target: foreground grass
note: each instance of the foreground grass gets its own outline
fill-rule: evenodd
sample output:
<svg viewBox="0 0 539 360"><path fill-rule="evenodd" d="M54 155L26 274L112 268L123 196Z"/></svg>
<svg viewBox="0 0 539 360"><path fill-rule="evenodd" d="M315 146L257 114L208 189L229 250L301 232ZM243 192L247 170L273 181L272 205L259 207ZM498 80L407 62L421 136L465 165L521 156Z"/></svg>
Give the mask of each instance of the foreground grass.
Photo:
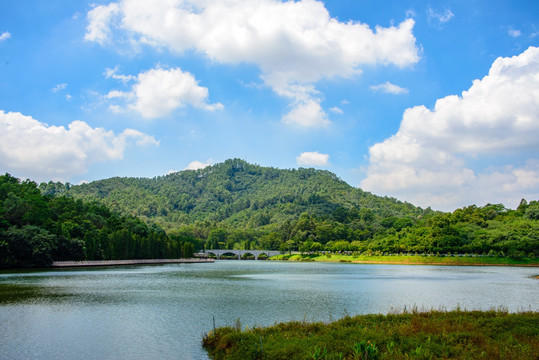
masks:
<svg viewBox="0 0 539 360"><path fill-rule="evenodd" d="M463 265L496 265L519 266L539 266L539 259L535 258L486 257L432 256L408 255L396 255L392 256L386 255L352 255L330 254L325 255L311 254L296 254L290 255L286 254L272 257L271 260L305 261L328 262L344 262L367 263L400 264Z"/></svg>
<svg viewBox="0 0 539 360"><path fill-rule="evenodd" d="M503 311L471 312L457 310L448 312L435 311L382 315L366 315L344 318L329 324L297 322L282 323L266 328L242 329L239 320L235 327L219 328L204 337L203 344L212 359L218 360L263 359L441 359L539 359L539 313L532 312L512 314Z"/></svg>

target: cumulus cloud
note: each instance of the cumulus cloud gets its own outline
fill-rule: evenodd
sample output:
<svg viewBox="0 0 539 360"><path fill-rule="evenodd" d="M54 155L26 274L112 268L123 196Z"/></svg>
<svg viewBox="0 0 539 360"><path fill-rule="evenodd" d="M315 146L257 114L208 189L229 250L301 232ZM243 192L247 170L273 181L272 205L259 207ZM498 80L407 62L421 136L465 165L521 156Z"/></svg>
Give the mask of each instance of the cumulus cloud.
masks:
<svg viewBox="0 0 539 360"><path fill-rule="evenodd" d="M394 94L406 94L409 92L408 89L399 86L391 83L388 80L384 83L370 86L370 89L374 91L380 91L385 93Z"/></svg>
<svg viewBox="0 0 539 360"><path fill-rule="evenodd" d="M51 126L17 112L6 112L0 110L0 168L37 181L58 180L65 181L72 176L85 173L92 163L122 159L128 142L133 139L138 146L151 145L157 146L158 142L153 137L133 129L127 129L117 135L112 131L101 128L93 128L83 121L74 121L66 128L62 126Z"/></svg>
<svg viewBox="0 0 539 360"><path fill-rule="evenodd" d="M206 163L198 161L191 161L185 169L186 170L195 170L202 169L211 165L211 163Z"/></svg>
<svg viewBox="0 0 539 360"><path fill-rule="evenodd" d="M208 103L209 92L207 88L199 86L197 80L188 72L183 72L180 68L164 69L159 67L140 73L135 77L128 75L120 75L116 74L115 70L107 69L106 76L114 78L124 82L134 80L131 91L126 92L117 90L110 91L106 96L107 99L114 100L123 100L123 107L117 104L110 105L113 111L120 111L126 108L134 110L140 113L144 118L156 118L168 115L173 111L184 106L189 105L206 110L210 111L222 109L223 105L219 103L211 104Z"/></svg>
<svg viewBox="0 0 539 360"><path fill-rule="evenodd" d="M259 67L262 80L278 94L290 98L292 104L290 112L283 117L284 122L306 126L320 126L320 121L304 121L293 117L303 114L296 109L307 108L314 110L313 101L319 104L317 118L326 124L327 115L320 106L321 98L311 85L322 79L347 78L359 75L363 65L392 65L403 67L416 63L419 59L418 51L413 34L414 20L409 18L396 26L372 28L357 21L341 22L331 17L321 1L309 0L292 1L264 0L209 0L203 1L185 0L150 2L139 0L124 0L96 7L89 12L86 39L103 44L109 40L114 28L121 31L120 36L130 36L133 43L167 48L180 54L188 50L194 50L204 55L212 61L229 64L251 63Z"/></svg>
<svg viewBox="0 0 539 360"><path fill-rule="evenodd" d="M2 33L0 36L0 42L4 41L10 38L11 37L11 33L10 33L6 31L7 32Z"/></svg>
<svg viewBox="0 0 539 360"><path fill-rule="evenodd" d="M120 11L120 7L115 3L111 3L108 5L103 5L97 6L88 12L87 16L89 24L87 27L84 40L96 42L100 44L104 44L110 40L111 30L110 25L113 19Z"/></svg>
<svg viewBox="0 0 539 360"><path fill-rule="evenodd" d="M329 126L330 122L325 112L317 101L311 99L303 102L299 102L293 105L292 110L282 118L284 123L304 127L324 127Z"/></svg>
<svg viewBox="0 0 539 360"><path fill-rule="evenodd" d="M382 142L374 145L369 149L369 164L366 177L359 185L367 190L382 194L389 194L422 206L434 206L441 209L449 210L472 203L502 202L508 205L515 205L522 197L537 198L539 194L539 163L536 155L539 151L539 122L536 117L539 112L539 48L531 47L520 55L509 58L499 58L494 61L487 76L474 81L472 86L460 96L448 96L438 100L432 110L422 106L407 109L404 113L399 132ZM487 166L496 158L507 160L509 164Z"/></svg>
<svg viewBox="0 0 539 360"><path fill-rule="evenodd" d="M327 154L322 154L317 151L315 152L304 152L299 155L296 159L298 165L317 166L327 166L329 163L329 155Z"/></svg>

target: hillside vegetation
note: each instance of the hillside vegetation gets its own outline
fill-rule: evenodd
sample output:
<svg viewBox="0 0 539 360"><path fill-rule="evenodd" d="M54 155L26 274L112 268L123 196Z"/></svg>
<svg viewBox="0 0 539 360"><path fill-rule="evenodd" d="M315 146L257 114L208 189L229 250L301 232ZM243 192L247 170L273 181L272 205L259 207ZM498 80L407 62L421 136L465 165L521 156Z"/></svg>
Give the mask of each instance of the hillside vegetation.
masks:
<svg viewBox="0 0 539 360"><path fill-rule="evenodd" d="M45 194L67 193L76 198L87 200L99 200L115 211L158 221L167 227L176 228L180 225L194 224L198 221L206 221L244 228L270 228L280 225L287 220L295 220L303 213L320 216L329 215L339 208L352 209L369 209L381 217L394 216L416 216L422 214L422 209L395 199L376 196L349 185L330 172L311 169L299 169L283 170L253 165L237 158L196 171L188 170L154 178L113 178L67 188L62 184L56 183L43 184L39 186Z"/></svg>
<svg viewBox="0 0 539 360"><path fill-rule="evenodd" d="M499 204L488 204L482 207L472 206L445 213L420 208L392 198L376 196L349 185L330 172L311 169L283 170L253 165L237 158L196 171L188 170L154 178L113 178L75 186L56 183L40 184L43 194L63 194L89 202L99 202L124 215L137 216L148 222L160 224L170 235L202 240L195 247L239 249L261 248L288 251L346 251L366 253L428 253L432 254L465 253L519 257L539 257L539 202L523 200L517 210L510 210Z"/></svg>
<svg viewBox="0 0 539 360"><path fill-rule="evenodd" d="M30 180L22 181L7 174L0 177L0 266L44 266L55 260L82 260L154 258L189 256L200 249L261 249L315 253L322 251L344 252L367 256L389 254L480 254L491 257L529 258L521 263L537 263L533 259L539 255L539 202L522 200L517 210L506 209L503 205L489 204L482 207L472 206L445 213L422 209L395 199L377 196L350 186L330 172L312 169L282 170L257 166L236 159L195 171L184 171L157 178L111 178L77 186L51 182L38 185Z"/></svg>

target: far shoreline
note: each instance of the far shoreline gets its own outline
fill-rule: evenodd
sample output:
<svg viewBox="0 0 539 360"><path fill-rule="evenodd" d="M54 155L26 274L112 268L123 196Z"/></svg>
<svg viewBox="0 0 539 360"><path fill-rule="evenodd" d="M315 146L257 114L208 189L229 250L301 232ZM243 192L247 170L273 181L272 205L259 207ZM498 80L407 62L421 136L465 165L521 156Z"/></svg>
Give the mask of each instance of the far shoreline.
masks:
<svg viewBox="0 0 539 360"><path fill-rule="evenodd" d="M448 266L496 266L519 267L539 267L539 264L506 264L484 263L445 263L437 262L439 263L432 262L434 263L410 262L397 262L375 261L351 261L351 263L360 264L375 264L398 265L425 265Z"/></svg>
<svg viewBox="0 0 539 360"><path fill-rule="evenodd" d="M539 263L536 259L524 258L519 259L503 257L486 258L484 257L462 257L406 255L354 255L332 254L325 255L311 254L291 254L286 255L281 255L271 258L271 260L293 261L300 262L317 262L340 263L365 264L404 265L423 265L446 266L495 266L518 267L539 267Z"/></svg>

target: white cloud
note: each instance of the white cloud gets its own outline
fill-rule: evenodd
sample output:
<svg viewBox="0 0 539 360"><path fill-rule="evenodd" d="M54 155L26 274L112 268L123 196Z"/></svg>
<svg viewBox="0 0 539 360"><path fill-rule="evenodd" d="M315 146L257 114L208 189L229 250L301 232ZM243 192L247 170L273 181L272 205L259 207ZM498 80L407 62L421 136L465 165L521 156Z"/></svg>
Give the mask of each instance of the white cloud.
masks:
<svg viewBox="0 0 539 360"><path fill-rule="evenodd" d="M430 7L426 11L428 23L433 27L440 28L452 18L455 17L451 10L447 8L441 9L434 9Z"/></svg>
<svg viewBox="0 0 539 360"><path fill-rule="evenodd" d="M136 80L136 77L132 75L126 75L118 74L118 68L117 66L114 68L106 68L104 74L106 78L112 78L116 80L118 80L125 84L129 82L129 81Z"/></svg>
<svg viewBox="0 0 539 360"><path fill-rule="evenodd" d="M151 145L158 146L160 141L156 141L154 137L143 133L137 130L126 128L119 136L125 139L129 138L136 139L136 145L141 146Z"/></svg>
<svg viewBox="0 0 539 360"><path fill-rule="evenodd" d="M326 114L319 103L314 100L310 100L303 102L299 102L293 105L291 111L283 117L283 123L293 125L304 127L327 127L330 123Z"/></svg>
<svg viewBox="0 0 539 360"><path fill-rule="evenodd" d="M219 63L234 64L248 63L258 65L263 82L280 95L290 98L294 109L301 107L298 103L309 104L320 101L312 84L322 79L349 78L361 74L361 67L365 65L392 65L403 67L416 63L419 59L418 51L412 31L415 20L408 18L398 25L385 28L377 26L373 29L357 21L341 22L331 17L321 1L308 0L292 1L264 0L209 0L203 1L185 0L150 2L139 0L126 0L96 7L88 13L88 25L86 39L105 44L113 29L122 29L120 36L130 35L133 43L168 48L180 54L188 50L194 50ZM301 122L289 120L293 114L283 116L283 121L296 124ZM303 126L320 126L315 122L305 122Z"/></svg>
<svg viewBox="0 0 539 360"><path fill-rule="evenodd" d="M329 163L329 155L327 154L322 154L317 151L315 152L304 152L299 155L301 156L296 157L297 164L299 165L316 166L327 166Z"/></svg>
<svg viewBox="0 0 539 360"><path fill-rule="evenodd" d="M209 104L208 101L209 94L207 88L199 86L197 81L189 72L183 72L180 68L164 69L159 67L140 73L136 76L117 75L113 70L107 69L106 76L118 78L121 82L125 79L136 79L130 92L125 92L117 90L110 91L106 96L107 99L114 100L122 100L126 103L124 107L114 103L110 108L116 112L126 108L132 109L138 112L145 118L156 118L169 115L173 111L186 105L191 105L201 109L210 111L222 109L223 105L219 103Z"/></svg>
<svg viewBox="0 0 539 360"><path fill-rule="evenodd" d="M415 10L413 9L407 9L405 13L407 18L413 18L417 16L415 15L417 15Z"/></svg>
<svg viewBox="0 0 539 360"><path fill-rule="evenodd" d="M50 90L54 93L58 92L67 88L67 84L65 83L60 83L62 84L58 84L54 86L54 87Z"/></svg>
<svg viewBox="0 0 539 360"><path fill-rule="evenodd" d="M406 94L409 92L408 89L400 87L400 86L393 84L388 81L385 81L387 82L381 84L370 86L370 89L374 91L380 91L385 93L394 94Z"/></svg>
<svg viewBox="0 0 539 360"><path fill-rule="evenodd" d="M62 126L51 126L19 113L10 112L6 113L0 110L0 167L6 171L15 172L17 176L30 178L37 181L58 180L65 181L72 176L85 173L92 163L122 159L129 139L135 140L138 146L159 144L153 137L132 129L127 129L117 136L112 131L101 128L93 128L83 121L74 121L66 128Z"/></svg>
<svg viewBox="0 0 539 360"><path fill-rule="evenodd" d="M53 93L57 93L64 90L68 87L68 84L66 83L62 83L56 85L52 88L49 90ZM67 101L71 101L72 97L72 95L68 93L64 96Z"/></svg>
<svg viewBox="0 0 539 360"><path fill-rule="evenodd" d="M129 92L125 92L117 90L111 90L106 96L107 99L125 99L129 100L134 98L134 94Z"/></svg>
<svg viewBox="0 0 539 360"><path fill-rule="evenodd" d="M108 5L103 5L97 6L88 12L87 16L89 24L87 27L84 39L88 41L93 41L102 44L108 42L111 34L110 24L115 17L120 13L120 7L115 3L111 3Z"/></svg>
<svg viewBox="0 0 539 360"><path fill-rule="evenodd" d="M331 112L337 114L342 114L344 113L343 110L337 107L333 107L328 110Z"/></svg>
<svg viewBox="0 0 539 360"><path fill-rule="evenodd" d="M10 38L11 37L11 33L10 33L6 31L7 32L2 33L0 36L0 42L4 41Z"/></svg>
<svg viewBox="0 0 539 360"><path fill-rule="evenodd" d="M522 35L521 31L516 29L510 28L508 30L509 37L510 36L515 38L518 37Z"/></svg>
<svg viewBox="0 0 539 360"><path fill-rule="evenodd" d="M367 170L367 176L359 185L367 190L382 194L389 194L422 206L429 206L449 210L472 203L480 204L502 202L511 207L523 197L536 199L539 195L539 164L537 157L539 150L539 122L536 117L539 112L539 48L531 47L520 55L509 58L499 58L494 61L488 75L480 80L475 80L469 90L463 92L461 96L448 96L437 101L433 110L420 106L405 110L399 132L382 142L374 145L369 149L370 163ZM506 165L488 166L493 160L506 159ZM481 163L483 168L473 166ZM520 164L528 158L526 165Z"/></svg>
<svg viewBox="0 0 539 360"><path fill-rule="evenodd" d="M185 169L186 170L195 170L202 169L211 165L211 163L205 163L198 161L191 161Z"/></svg>

